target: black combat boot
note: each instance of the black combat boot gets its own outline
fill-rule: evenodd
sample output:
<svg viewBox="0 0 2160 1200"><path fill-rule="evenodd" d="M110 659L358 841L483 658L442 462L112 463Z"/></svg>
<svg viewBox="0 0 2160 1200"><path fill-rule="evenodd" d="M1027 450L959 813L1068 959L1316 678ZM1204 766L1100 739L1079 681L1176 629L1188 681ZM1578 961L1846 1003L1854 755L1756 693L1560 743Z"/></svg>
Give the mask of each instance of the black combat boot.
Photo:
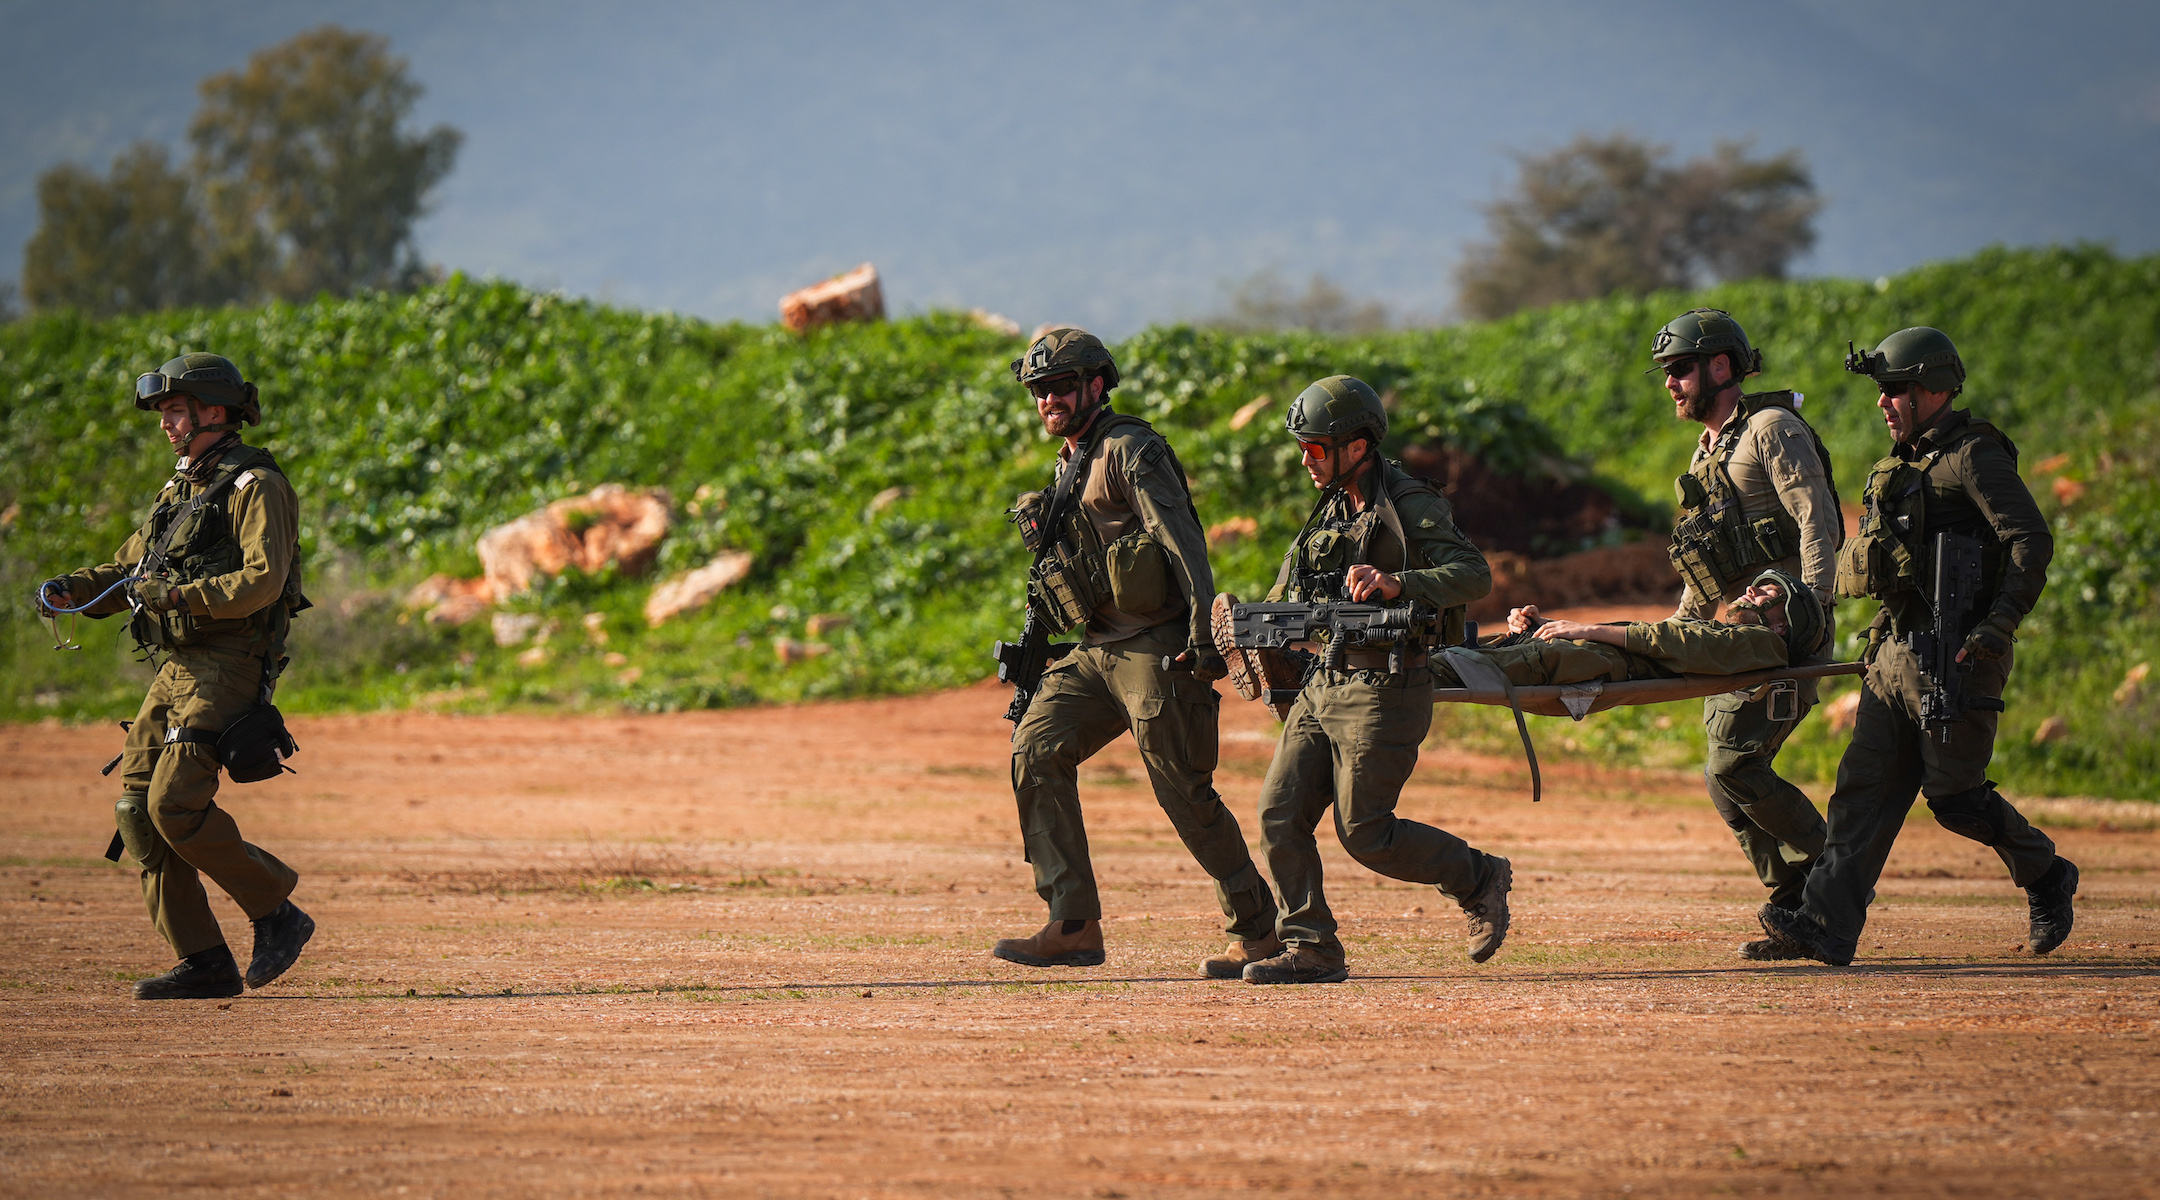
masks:
<svg viewBox="0 0 2160 1200"><path fill-rule="evenodd" d="M254 945L252 958L244 980L248 988L260 988L275 980L291 967L314 932L315 924L310 917L287 900L265 917L253 921Z"/></svg>
<svg viewBox="0 0 2160 1200"><path fill-rule="evenodd" d="M2079 880L2079 869L2069 860L2058 855L2048 872L2027 889L2029 908L2029 946L2034 955L2047 954L2064 942L2073 930L2073 899Z"/></svg>
<svg viewBox="0 0 2160 1200"><path fill-rule="evenodd" d="M186 957L175 968L163 975L139 980L133 985L136 999L150 1000L235 997L244 990L237 964L228 946L221 944L213 948Z"/></svg>
<svg viewBox="0 0 2160 1200"><path fill-rule="evenodd" d="M1824 933L1815 921L1801 913L1765 903L1758 912L1758 920L1770 940L1794 957L1817 961L1838 967L1848 966L1853 958L1850 951L1840 953L1830 946Z"/></svg>

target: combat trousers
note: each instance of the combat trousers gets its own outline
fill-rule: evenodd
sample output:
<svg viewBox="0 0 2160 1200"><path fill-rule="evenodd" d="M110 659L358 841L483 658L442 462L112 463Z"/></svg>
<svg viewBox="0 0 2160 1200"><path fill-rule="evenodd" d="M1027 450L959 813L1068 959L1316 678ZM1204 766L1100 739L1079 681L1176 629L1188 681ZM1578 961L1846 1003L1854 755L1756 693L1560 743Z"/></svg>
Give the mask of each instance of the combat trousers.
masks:
<svg viewBox="0 0 2160 1200"><path fill-rule="evenodd" d="M1184 629L1165 626L1113 643L1077 647L1048 671L1013 737L1012 778L1027 858L1052 920L1092 920L1103 916L1077 789L1078 766L1123 733L1132 732L1157 800L1194 859L1214 881L1228 931L1243 940L1267 936L1275 923L1275 904L1254 863L1238 823L1211 784L1218 755L1219 696L1210 684L1189 674L1166 674L1159 669L1160 658L1184 650Z"/></svg>
<svg viewBox="0 0 2160 1200"><path fill-rule="evenodd" d="M1309 947L1332 962L1345 957L1336 922L1326 900L1315 832L1330 803L1335 807L1335 829L1343 847L1359 864L1391 878L1433 885L1458 903L1479 889L1488 858L1451 833L1394 815L1400 792L1413 771L1432 720L1433 673L1423 666L1398 674L1373 671L1319 672L1305 687L1290 712L1262 788L1259 807L1265 853L1284 908L1278 935L1286 942Z"/></svg>
<svg viewBox="0 0 2160 1200"><path fill-rule="evenodd" d="M1827 948L1849 955L1856 947L1866 919L1866 906L1905 819L1917 797L1922 795L1944 828L1994 849L2019 887L2030 887L2055 864L2055 845L1998 793L1986 776L1999 717L1994 711L1970 710L1943 735L1924 733L1919 720L1925 681L1916 658L1900 641L1885 642L1866 676L1851 741L1840 763L1835 791L1829 803L1828 834L1823 852L1806 883L1802 915L1820 929ZM2000 698L2013 659L2008 657L1978 664L1964 681L1968 696Z"/></svg>
<svg viewBox="0 0 2160 1200"><path fill-rule="evenodd" d="M200 879L205 874L231 897L251 921L268 915L295 890L298 874L268 852L243 840L233 818L215 803L220 767L208 747L190 743L165 744L166 731L173 726L218 730L256 704L261 680L262 660L241 650L194 646L176 654L157 673L126 739L122 760L123 793L116 810L123 843L140 866L142 892L152 923L181 958L226 943Z"/></svg>
<svg viewBox="0 0 2160 1200"><path fill-rule="evenodd" d="M1790 720L1774 720L1771 714L1771 692L1751 700L1746 693L1723 693L1705 699L1703 711L1707 743L1704 776L1710 798L1770 893L1770 902L1784 908L1798 908L1811 866L1823 850L1828 825L1803 791L1776 774L1773 764L1778 751L1814 704L1812 687L1800 692L1796 711Z"/></svg>

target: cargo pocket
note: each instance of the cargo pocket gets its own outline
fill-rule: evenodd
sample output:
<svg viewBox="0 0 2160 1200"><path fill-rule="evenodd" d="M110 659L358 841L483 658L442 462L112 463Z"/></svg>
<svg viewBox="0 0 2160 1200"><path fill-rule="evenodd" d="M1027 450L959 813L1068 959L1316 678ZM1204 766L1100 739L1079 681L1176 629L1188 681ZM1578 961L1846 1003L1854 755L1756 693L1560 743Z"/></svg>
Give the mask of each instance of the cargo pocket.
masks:
<svg viewBox="0 0 2160 1200"><path fill-rule="evenodd" d="M1151 693L1139 700L1135 708L1137 720L1136 740L1143 751L1193 771L1212 772L1219 762L1218 728L1220 697L1210 685L1191 676L1167 680L1172 690L1168 693Z"/></svg>

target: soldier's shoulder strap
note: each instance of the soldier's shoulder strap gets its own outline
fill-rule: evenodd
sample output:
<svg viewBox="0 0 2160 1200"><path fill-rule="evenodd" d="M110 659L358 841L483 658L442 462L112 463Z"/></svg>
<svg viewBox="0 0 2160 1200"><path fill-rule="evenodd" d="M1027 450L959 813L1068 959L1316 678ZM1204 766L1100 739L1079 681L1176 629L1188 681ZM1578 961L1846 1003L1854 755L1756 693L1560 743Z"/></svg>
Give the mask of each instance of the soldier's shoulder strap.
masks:
<svg viewBox="0 0 2160 1200"><path fill-rule="evenodd" d="M1782 409L1807 429L1810 441L1822 466L1829 489L1835 495L1836 489L1832 459L1819 434L1800 412L1802 396L1790 390L1745 394L1740 405L1744 422L1751 421L1756 414L1768 410Z"/></svg>
<svg viewBox="0 0 2160 1200"><path fill-rule="evenodd" d="M2019 450L2007 434L1978 416L1968 415L1966 426L1945 450L1979 437L1989 437L1998 443L2008 455L2014 470L2019 457Z"/></svg>

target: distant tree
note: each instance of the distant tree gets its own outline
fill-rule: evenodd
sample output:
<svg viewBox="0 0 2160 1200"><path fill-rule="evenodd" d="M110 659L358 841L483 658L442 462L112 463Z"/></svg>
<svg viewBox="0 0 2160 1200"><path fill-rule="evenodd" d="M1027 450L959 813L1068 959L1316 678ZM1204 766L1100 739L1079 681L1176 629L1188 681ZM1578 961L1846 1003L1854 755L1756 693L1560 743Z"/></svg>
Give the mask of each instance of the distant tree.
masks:
<svg viewBox="0 0 2160 1200"><path fill-rule="evenodd" d="M423 135L409 136L399 128L421 92L383 37L324 26L252 55L244 70L216 75L201 83L202 104L190 125L195 171L202 184L218 260L270 295L299 300L324 290L341 296L361 289L414 287L428 276L412 238L412 225L425 210L427 194L450 171L463 135L441 124Z"/></svg>
<svg viewBox="0 0 2160 1200"><path fill-rule="evenodd" d="M171 166L164 146L139 142L116 157L107 178L72 163L42 173L36 185L41 224L25 246L22 291L30 304L38 308L75 307L98 316L217 301L227 289L207 273L203 228L190 179Z"/></svg>
<svg viewBox="0 0 2160 1200"><path fill-rule="evenodd" d="M1822 204L1797 150L1766 158L1750 158L1746 143L1719 142L1709 155L1673 165L1669 148L1618 135L1601 139L1584 136L1552 154L1517 156L1521 174L1514 193L1486 207L1490 240L1470 244L1456 273L1459 306L1469 315L1491 319L1528 306L1753 277L1782 277L1789 262L1814 244L1813 218Z"/></svg>
<svg viewBox="0 0 2160 1200"><path fill-rule="evenodd" d="M1265 269L1228 286L1229 309L1202 320L1204 324L1241 331L1263 331L1287 329L1305 329L1323 332L1371 332L1388 327L1389 317L1385 306L1377 301L1354 302L1345 291L1317 272L1311 277L1302 293L1293 292L1274 269Z"/></svg>

